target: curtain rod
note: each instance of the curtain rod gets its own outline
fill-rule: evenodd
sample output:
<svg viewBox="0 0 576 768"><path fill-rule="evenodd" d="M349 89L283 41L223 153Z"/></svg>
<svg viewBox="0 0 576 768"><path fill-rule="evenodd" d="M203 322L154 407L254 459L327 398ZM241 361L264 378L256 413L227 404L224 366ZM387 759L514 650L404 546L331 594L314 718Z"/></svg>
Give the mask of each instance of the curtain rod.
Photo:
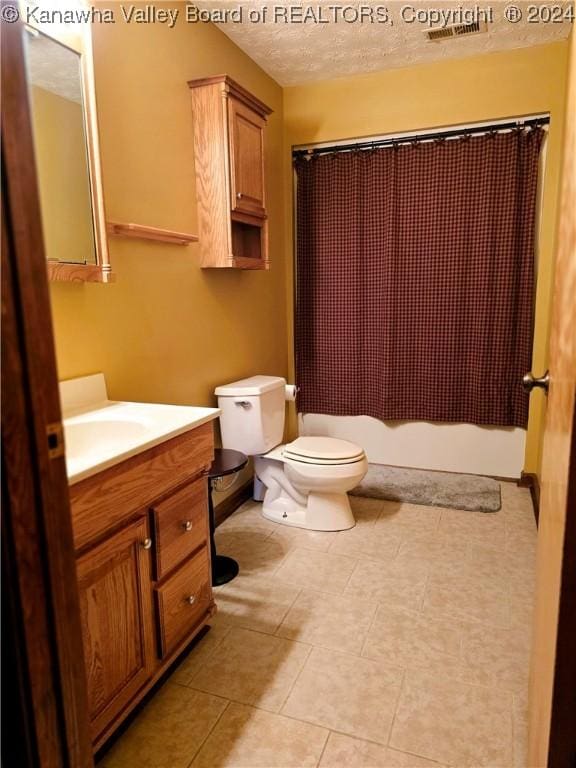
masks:
<svg viewBox="0 0 576 768"><path fill-rule="evenodd" d="M352 143L293 150L292 154L293 158L317 156L323 154L354 150L372 149L378 147L433 140L459 137L468 135L521 128L536 127L549 124L550 120L549 116L535 118L519 119L514 121L480 125L465 128L441 130L434 132L369 140L363 140Z"/></svg>

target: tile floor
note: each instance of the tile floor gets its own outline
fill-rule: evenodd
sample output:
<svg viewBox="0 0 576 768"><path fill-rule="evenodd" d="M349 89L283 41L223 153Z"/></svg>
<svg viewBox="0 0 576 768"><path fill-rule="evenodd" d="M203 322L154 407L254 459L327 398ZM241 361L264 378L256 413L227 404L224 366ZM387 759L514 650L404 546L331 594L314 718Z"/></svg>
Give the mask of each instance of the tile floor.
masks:
<svg viewBox="0 0 576 768"><path fill-rule="evenodd" d="M240 561L241 575L216 592L219 611L208 634L197 645L103 759L101 768L306 768L441 768L521 768L525 766L527 687L536 533L529 492L512 484L502 484L503 509L487 514L352 498L358 526L347 532L321 534L279 526L260 517L258 503L243 504L217 531L218 549Z"/></svg>

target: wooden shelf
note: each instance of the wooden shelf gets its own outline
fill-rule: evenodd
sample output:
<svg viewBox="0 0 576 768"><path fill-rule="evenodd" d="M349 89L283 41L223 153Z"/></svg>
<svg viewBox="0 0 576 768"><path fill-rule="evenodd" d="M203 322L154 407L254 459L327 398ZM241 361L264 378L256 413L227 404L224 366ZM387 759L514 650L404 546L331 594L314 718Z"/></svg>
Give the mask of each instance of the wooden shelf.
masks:
<svg viewBox="0 0 576 768"><path fill-rule="evenodd" d="M109 235L162 242L178 245L187 245L193 242L197 242L199 238L195 235L155 227L151 227L132 223L121 223L109 221L107 224L107 231Z"/></svg>

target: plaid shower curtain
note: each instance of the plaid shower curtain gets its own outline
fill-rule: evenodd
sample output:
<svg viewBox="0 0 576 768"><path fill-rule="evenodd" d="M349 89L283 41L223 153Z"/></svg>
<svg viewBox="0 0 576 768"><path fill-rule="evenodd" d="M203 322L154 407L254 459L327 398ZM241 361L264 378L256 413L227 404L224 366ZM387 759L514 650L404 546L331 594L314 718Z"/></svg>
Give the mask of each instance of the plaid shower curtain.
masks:
<svg viewBox="0 0 576 768"><path fill-rule="evenodd" d="M339 415L367 415L383 420L418 420L526 427L529 397L521 388L521 377L531 366L534 287L534 250L538 160L544 130L537 128L323 155L296 160L297 198L296 367L300 412Z"/></svg>

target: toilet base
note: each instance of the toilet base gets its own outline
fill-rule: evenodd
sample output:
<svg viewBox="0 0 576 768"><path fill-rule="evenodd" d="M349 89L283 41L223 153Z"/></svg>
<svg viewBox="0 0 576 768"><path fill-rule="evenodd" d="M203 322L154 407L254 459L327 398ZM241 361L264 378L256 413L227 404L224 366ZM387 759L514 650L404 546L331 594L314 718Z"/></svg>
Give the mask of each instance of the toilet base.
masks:
<svg viewBox="0 0 576 768"><path fill-rule="evenodd" d="M350 506L348 495L344 493L324 493L310 492L307 497L307 505L303 507L287 496L274 494L274 498L266 498L273 495L267 492L263 500L262 515L267 519L284 525L318 531L335 531L346 530L354 527L356 522Z"/></svg>

